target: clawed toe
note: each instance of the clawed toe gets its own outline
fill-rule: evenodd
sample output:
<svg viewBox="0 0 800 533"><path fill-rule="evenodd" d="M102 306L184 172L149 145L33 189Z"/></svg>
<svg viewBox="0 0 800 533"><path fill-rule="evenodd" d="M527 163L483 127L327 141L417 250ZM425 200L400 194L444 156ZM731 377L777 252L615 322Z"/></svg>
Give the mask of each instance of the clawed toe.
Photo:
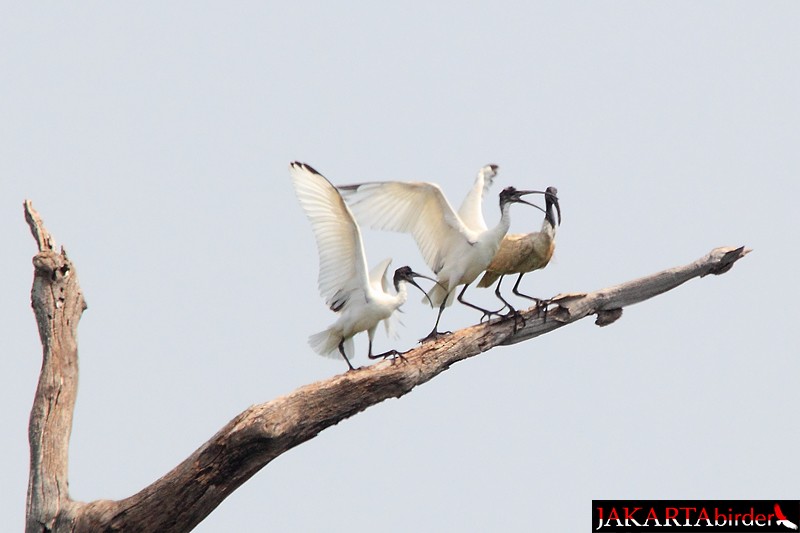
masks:
<svg viewBox="0 0 800 533"><path fill-rule="evenodd" d="M484 320L490 320L493 315L498 317L501 318L508 316L509 315L503 315L501 314L502 308L497 311L484 310L480 320L479 323L483 323Z"/></svg>
<svg viewBox="0 0 800 533"><path fill-rule="evenodd" d="M419 343L423 344L424 343L437 340L440 336L448 335L452 333L451 331L440 332L436 330L433 330L425 337L419 340Z"/></svg>
<svg viewBox="0 0 800 533"><path fill-rule="evenodd" d="M522 314L515 310L514 310L505 315L505 319L514 318L514 333L516 333L518 326L518 321L521 321L521 327L524 327L526 324L526 320Z"/></svg>
<svg viewBox="0 0 800 533"><path fill-rule="evenodd" d="M386 359L390 357L394 360L398 358L406 362L406 359L402 356L409 351L402 352L395 350L389 350L389 351L379 354L374 355L368 354L369 359L375 360L376 359Z"/></svg>
<svg viewBox="0 0 800 533"><path fill-rule="evenodd" d="M392 360L393 364L398 360L402 361L403 363L407 363L408 361L404 356L404 354L408 353L408 351L404 352L399 352L395 353L392 357Z"/></svg>
<svg viewBox="0 0 800 533"><path fill-rule="evenodd" d="M548 309L551 303L551 299L535 299L536 303L536 309L537 317L542 316L545 323L547 319Z"/></svg>

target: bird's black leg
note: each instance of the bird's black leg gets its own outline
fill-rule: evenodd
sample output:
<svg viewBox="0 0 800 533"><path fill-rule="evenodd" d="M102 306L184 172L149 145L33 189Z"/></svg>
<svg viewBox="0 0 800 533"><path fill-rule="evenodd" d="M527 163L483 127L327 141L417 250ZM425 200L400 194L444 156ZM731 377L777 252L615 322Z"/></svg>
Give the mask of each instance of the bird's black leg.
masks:
<svg viewBox="0 0 800 533"><path fill-rule="evenodd" d="M496 296L504 303L504 307L502 307L495 313L486 313L481 317L480 322L482 323L485 318L491 318L491 314L498 314L502 312L505 307L510 307L508 308L513 309L502 297L498 292L499 291L499 287L502 282L504 276L500 276L500 278L498 282L498 286L495 292Z"/></svg>
<svg viewBox="0 0 800 533"><path fill-rule="evenodd" d="M544 312L544 320L546 321L547 317L547 313L548 307L550 300L541 299L527 295L523 293L519 292L518 287L521 280L525 273L521 273L518 278L512 290L515 295L532 300L536 302L537 317L543 308Z"/></svg>
<svg viewBox="0 0 800 533"><path fill-rule="evenodd" d="M473 308L482 312L484 317L491 317L491 315L495 315L499 317L503 317L499 313L486 309L482 308L463 299L464 294L469 284L466 284L462 290L459 294L457 298L459 302L469 307Z"/></svg>
<svg viewBox="0 0 800 533"><path fill-rule="evenodd" d="M450 331L444 332L439 332L437 328L442 314L446 304L449 293L444 298L439 308L437 318L434 326L430 333L425 337L419 340L420 343L424 343L428 341L437 339L440 336L446 334L450 334Z"/></svg>
<svg viewBox="0 0 800 533"><path fill-rule="evenodd" d="M524 317L508 302L505 300L501 294L500 289L504 276L504 275L499 278L496 288L495 294L500 301L504 303L509 310L509 312L506 316L506 318L513 317L514 319L514 333L516 333L517 327L517 321L520 320L522 321L522 326L524 327L526 322Z"/></svg>
<svg viewBox="0 0 800 533"><path fill-rule="evenodd" d="M345 353L344 348L344 337L340 342L338 346L338 348L345 361L346 361L348 365L350 370L355 370L355 369L350 362Z"/></svg>
<svg viewBox="0 0 800 533"><path fill-rule="evenodd" d="M372 340L370 337L369 341L368 358L373 360L382 358L384 359L391 356L394 358L400 357L399 358L404 361L406 360L402 357L406 352L400 352L394 349L378 354L372 355Z"/></svg>
<svg viewBox="0 0 800 533"><path fill-rule="evenodd" d="M371 359L378 359L382 358L384 359L388 357L398 358L404 362L408 361L402 356L409 351L401 352L393 349L379 354L372 355L371 353L367 355Z"/></svg>

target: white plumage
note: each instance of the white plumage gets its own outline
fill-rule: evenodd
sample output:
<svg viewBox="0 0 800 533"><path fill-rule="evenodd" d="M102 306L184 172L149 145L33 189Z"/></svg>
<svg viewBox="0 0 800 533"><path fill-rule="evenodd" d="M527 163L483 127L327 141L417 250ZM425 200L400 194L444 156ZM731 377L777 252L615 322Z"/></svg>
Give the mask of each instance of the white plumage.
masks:
<svg viewBox="0 0 800 533"><path fill-rule="evenodd" d="M386 275L391 259L386 259L369 272L359 228L350 211L333 185L309 165L293 161L290 165L290 174L299 200L310 222L317 243L320 265L318 283L320 293L329 307L340 315L337 321L324 331L310 336L309 345L320 355L336 357L339 353L353 370L347 354L353 355L353 335L367 330L369 339L369 358L376 358L396 354L395 350L372 356L372 344L377 326L381 321L385 321L407 300L406 281L418 286L413 280L414 277L426 277L415 273L407 266L395 270L394 279L395 294L389 293L389 283Z"/></svg>
<svg viewBox="0 0 800 533"><path fill-rule="evenodd" d="M475 231L485 231L488 229L483 216L482 207L482 203L485 196L492 184L497 174L498 165L489 164L481 168L478 173L472 187L463 201L459 209L458 214L465 225Z"/></svg>
<svg viewBox="0 0 800 533"><path fill-rule="evenodd" d="M436 323L428 338L436 336L439 319L444 308L452 303L457 285L465 285L458 297L459 301L486 314L493 313L463 300L465 290L489 264L497 251L501 240L508 230L510 222L509 208L512 203L529 203L522 199L523 195L538 191L518 191L510 186L500 194L501 219L494 228L487 229L481 210L482 196L496 174L497 166L489 165L481 169L473 187L457 214L437 184L423 182L372 182L338 187L360 224L376 229L411 233L426 263L437 276L438 283L428 294L431 304L440 308Z"/></svg>

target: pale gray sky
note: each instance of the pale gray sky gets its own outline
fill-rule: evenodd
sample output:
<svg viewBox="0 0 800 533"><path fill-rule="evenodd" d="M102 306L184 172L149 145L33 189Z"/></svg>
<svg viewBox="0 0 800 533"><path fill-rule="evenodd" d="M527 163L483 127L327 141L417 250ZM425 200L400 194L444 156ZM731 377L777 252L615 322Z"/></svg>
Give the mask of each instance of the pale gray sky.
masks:
<svg viewBox="0 0 800 533"><path fill-rule="evenodd" d="M725 276L703 279L626 310L621 321L601 330L588 320L526 343L493 351L459 365L400 400L388 401L330 429L272 463L224 502L196 531L576 531L588 525L591 498L798 498L798 393L796 242L800 164L800 8L796 2L555 2L460 3L179 2L8 4L0 18L0 275L2 279L0 357L2 515L13 530L22 529L27 477L27 419L42 357L29 299L34 244L22 217L22 200L29 197L75 262L89 306L80 325L81 379L71 447L70 491L77 500L127 497L165 473L243 409L345 370L345 363L313 355L305 339L335 320L316 292L316 250L307 220L294 197L286 167L291 160L307 161L336 183L391 179L436 180L457 205L483 164L498 163L501 169L485 211L491 223L499 216L494 195L504 186L558 187L564 215L554 260L546 270L525 277L524 289L537 295L596 289L694 260L718 245L747 245L756 250ZM410 237L364 232L371 265L388 256L426 272ZM399 341L378 337L376 349L407 348L428 331L436 314L415 299L407 305ZM457 329L477 321L479 313L456 306L444 314L443 329ZM512 231L537 230L541 213L514 207ZM359 338L357 364L366 364L366 342ZM491 302L491 291L474 291L476 301Z"/></svg>

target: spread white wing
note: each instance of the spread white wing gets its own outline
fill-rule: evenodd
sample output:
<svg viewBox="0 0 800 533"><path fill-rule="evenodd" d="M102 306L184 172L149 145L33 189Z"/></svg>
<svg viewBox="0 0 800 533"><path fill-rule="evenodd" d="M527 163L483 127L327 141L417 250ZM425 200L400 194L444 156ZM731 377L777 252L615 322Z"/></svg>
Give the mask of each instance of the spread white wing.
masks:
<svg viewBox="0 0 800 533"><path fill-rule="evenodd" d="M381 291L386 294L390 294L390 286L393 286L393 283L389 281L388 274L392 258L386 258L370 270L369 275L370 283L373 291L377 292ZM383 321L387 336L394 339L398 339L397 326L402 324L398 316L402 309L398 308L397 312L393 313Z"/></svg>
<svg viewBox="0 0 800 533"><path fill-rule="evenodd" d="M497 165L486 165L479 170L472 188L467 195L459 209L458 214L464 224L473 231L478 232L482 232L488 230L483 216L482 207L482 202L485 195L491 186L496 175L498 169Z"/></svg>
<svg viewBox="0 0 800 533"><path fill-rule="evenodd" d="M320 293L332 310L338 311L357 293L363 297L369 297L370 291L366 260L360 231L351 212L336 189L329 181L310 166L302 163L294 162L290 164L290 173L299 201L311 223L313 232L317 243L320 263L318 283Z"/></svg>
<svg viewBox="0 0 800 533"><path fill-rule="evenodd" d="M338 188L350 207L359 223L375 229L411 233L415 239L425 262L436 273L442 268L442 262L453 246L474 239L436 184L421 182L368 182L360 184L343 186Z"/></svg>
<svg viewBox="0 0 800 533"><path fill-rule="evenodd" d="M382 291L385 293L389 294L391 284L389 281L387 276L388 270L392 260L391 258L386 258L370 270L369 275L369 281L374 291Z"/></svg>

